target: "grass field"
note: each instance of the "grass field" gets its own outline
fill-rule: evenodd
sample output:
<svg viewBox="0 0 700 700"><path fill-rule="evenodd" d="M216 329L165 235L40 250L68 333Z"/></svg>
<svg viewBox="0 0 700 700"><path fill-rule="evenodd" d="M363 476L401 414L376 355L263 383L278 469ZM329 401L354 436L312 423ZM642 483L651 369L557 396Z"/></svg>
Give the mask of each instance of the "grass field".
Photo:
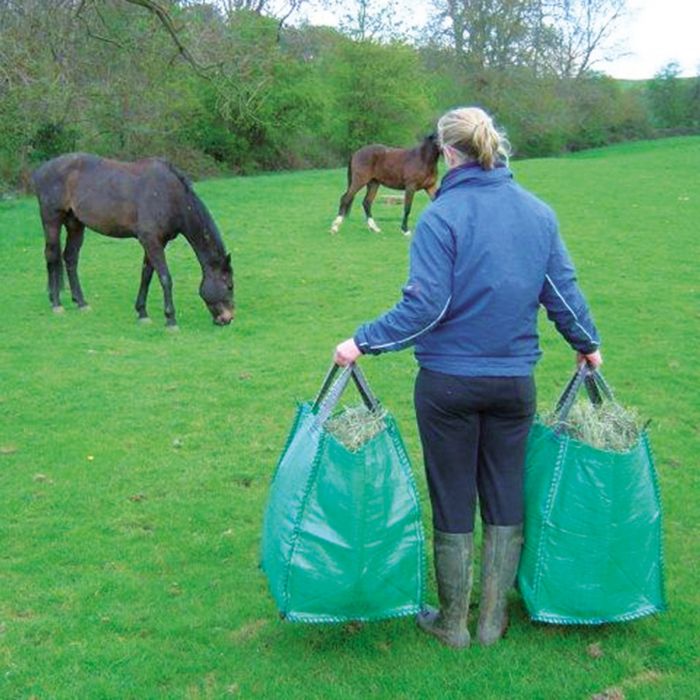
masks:
<svg viewBox="0 0 700 700"><path fill-rule="evenodd" d="M180 333L164 330L161 290L154 283L149 307L154 324L138 325L133 310L141 259L139 244L88 234L81 259L82 282L92 313L78 313L65 293L66 314L52 315L47 298L42 235L35 201L29 197L0 203L0 699L151 698L570 698L645 699L698 697L698 426L700 422L698 263L700 137L622 146L561 159L514 162L515 177L554 206L604 341L605 375L621 400L650 419L665 512L665 557L669 612L622 625L566 628L531 624L516 598L508 639L493 648L455 652L425 639L409 618L360 626L302 626L279 621L258 563L261 522L269 481L299 400L309 399L319 387L335 344L397 299L407 270L408 241L399 234L401 206L377 204L375 215L384 232L374 236L365 229L359 203L336 237L327 234L345 181L344 169L200 182L197 189L221 227L235 265L237 316L231 327L216 328L197 294L199 269L191 249L179 238L169 250ZM410 351L361 361L369 382L398 421L412 459L428 525L428 504L411 399L415 363ZM540 405L548 409L570 375L574 354L543 320L542 341L545 354L537 370ZM428 200L418 195L413 222ZM436 600L432 574L428 600Z"/></svg>

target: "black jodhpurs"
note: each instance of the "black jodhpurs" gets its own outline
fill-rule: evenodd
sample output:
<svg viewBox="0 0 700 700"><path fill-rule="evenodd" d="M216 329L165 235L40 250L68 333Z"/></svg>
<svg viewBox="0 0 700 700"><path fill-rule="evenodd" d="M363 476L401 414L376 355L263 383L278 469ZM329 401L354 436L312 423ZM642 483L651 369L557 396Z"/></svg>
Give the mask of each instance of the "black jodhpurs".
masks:
<svg viewBox="0 0 700 700"><path fill-rule="evenodd" d="M468 533L473 531L477 496L483 521L491 525L517 525L523 522L523 476L526 441L536 410L536 391L533 377L469 377L449 375L421 368L415 383L415 405L433 514L433 525L438 531L450 533Z"/></svg>

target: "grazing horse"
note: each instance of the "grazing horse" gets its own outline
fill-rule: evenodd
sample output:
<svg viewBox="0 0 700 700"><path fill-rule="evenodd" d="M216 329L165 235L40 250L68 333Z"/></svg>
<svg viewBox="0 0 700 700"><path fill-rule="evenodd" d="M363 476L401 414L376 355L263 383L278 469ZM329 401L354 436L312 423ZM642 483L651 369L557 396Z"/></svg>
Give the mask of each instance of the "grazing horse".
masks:
<svg viewBox="0 0 700 700"><path fill-rule="evenodd" d="M369 229L376 233L381 232L371 215L371 207L380 185L399 190L405 190L404 201L404 214L401 226L404 235L410 235L408 220L415 192L425 188L431 199L435 194L437 178L437 162L441 153L435 133L423 138L421 145L411 149L393 148L378 144L368 145L355 152L350 159L348 167L348 186L340 201L338 214L331 227L331 233L336 233L350 209L355 195L363 186L367 187L363 203Z"/></svg>
<svg viewBox="0 0 700 700"><path fill-rule="evenodd" d="M172 296L172 280L166 263L165 250L167 243L182 233L193 249L202 269L203 276L199 291L216 325L228 325L233 318L233 271L220 234L210 214L185 176L164 159L151 158L129 163L77 153L60 156L40 166L31 176L39 202L45 237L45 256L48 274L49 299L55 312L63 312L59 294L62 284L61 227L65 226L67 233L63 256L73 299L80 309L88 308L78 278L78 260L86 227L110 237L138 239L144 250L141 281L135 305L140 320L147 320L146 300L153 272L157 272L163 291L166 326L177 327Z"/></svg>

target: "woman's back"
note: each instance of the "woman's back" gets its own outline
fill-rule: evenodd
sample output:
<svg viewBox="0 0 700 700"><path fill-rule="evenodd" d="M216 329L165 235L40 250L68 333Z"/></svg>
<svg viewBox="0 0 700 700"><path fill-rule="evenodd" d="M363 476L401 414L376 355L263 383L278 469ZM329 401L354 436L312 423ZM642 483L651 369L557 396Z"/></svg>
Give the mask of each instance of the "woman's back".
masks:
<svg viewBox="0 0 700 700"><path fill-rule="evenodd" d="M553 240L556 236L556 220L550 208L514 182L510 171L502 166L489 171L473 165L454 169L444 180L438 198L425 213L417 229L415 246L449 245L453 259L452 297L449 307L440 324L417 341L416 352L421 365L448 373L510 375L529 374L539 355L536 324L540 293L544 283Z"/></svg>

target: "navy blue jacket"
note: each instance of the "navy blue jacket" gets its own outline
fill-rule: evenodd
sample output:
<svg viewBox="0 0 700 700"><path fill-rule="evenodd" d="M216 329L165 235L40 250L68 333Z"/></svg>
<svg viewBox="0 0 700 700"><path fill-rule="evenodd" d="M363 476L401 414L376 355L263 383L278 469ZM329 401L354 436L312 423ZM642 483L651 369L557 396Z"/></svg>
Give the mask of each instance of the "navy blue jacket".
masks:
<svg viewBox="0 0 700 700"><path fill-rule="evenodd" d="M420 217L411 247L409 278L400 301L388 312L357 330L354 340L363 353L377 354L414 345L419 366L448 374L468 376L529 376L541 354L537 331L538 307L542 304L559 331L574 349L588 354L599 347L598 335L586 302L577 284L574 267L560 236L557 221L552 209L514 182L511 171L503 165L489 171L471 163L448 171L434 200Z"/></svg>

